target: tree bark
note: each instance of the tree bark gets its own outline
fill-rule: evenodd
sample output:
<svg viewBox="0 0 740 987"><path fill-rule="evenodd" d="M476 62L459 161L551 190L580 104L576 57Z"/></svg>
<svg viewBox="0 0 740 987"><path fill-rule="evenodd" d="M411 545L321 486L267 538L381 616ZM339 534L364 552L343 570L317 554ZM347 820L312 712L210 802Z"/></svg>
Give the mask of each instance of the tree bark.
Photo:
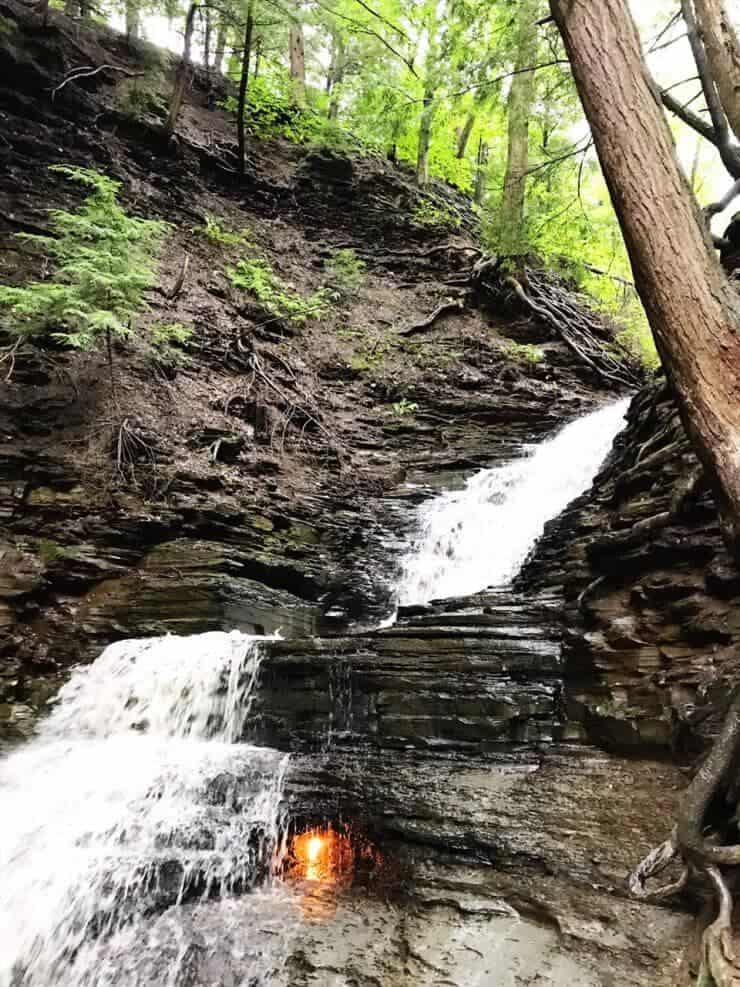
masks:
<svg viewBox="0 0 740 987"><path fill-rule="evenodd" d="M128 42L140 38L140 7L136 0L126 0L125 11L125 15L126 37Z"/></svg>
<svg viewBox="0 0 740 987"><path fill-rule="evenodd" d="M183 54L177 70L174 88L167 121L165 125L166 133L173 135L192 68L191 61L192 38L195 24L195 16L198 9L198 3L192 3L189 8L186 17L184 39Z"/></svg>
<svg viewBox="0 0 740 987"><path fill-rule="evenodd" d="M470 137L475 123L476 117L475 111L470 111L467 116L464 124L459 134L456 153L457 159L463 159L465 155L468 143Z"/></svg>
<svg viewBox="0 0 740 987"><path fill-rule="evenodd" d="M476 204L481 205L483 201L485 193L485 181L487 172L489 148L487 143L480 139L477 152L474 194L474 200Z"/></svg>
<svg viewBox="0 0 740 987"><path fill-rule="evenodd" d="M223 71L223 63L225 54L227 35L227 26L225 21L222 16L219 20L217 30L214 57L214 67L217 73L221 74Z"/></svg>
<svg viewBox="0 0 740 987"><path fill-rule="evenodd" d="M524 233L524 211L527 173L529 166L529 124L531 108L534 96L534 71L520 71L528 66L535 64L537 52L537 34L535 25L538 5L538 0L521 0L518 13L517 32L517 56L508 99L508 138L507 161L499 222L501 234L500 251L504 256L515 258L523 256L527 251Z"/></svg>
<svg viewBox="0 0 740 987"><path fill-rule="evenodd" d="M550 0L552 13L563 38L577 86L630 257L635 284L646 311L661 359L678 401L682 419L713 488L726 544L735 557L740 558L740 303L717 262L706 227L678 163L670 130L652 89L641 53L640 40L625 0Z"/></svg>
<svg viewBox="0 0 740 987"><path fill-rule="evenodd" d="M421 187L428 183L428 159L431 142L433 118L435 110L434 91L428 84L423 95L423 108L421 117L418 142L416 174L417 182Z"/></svg>
<svg viewBox="0 0 740 987"><path fill-rule="evenodd" d="M740 140L740 43L722 0L694 0L699 30L706 51L707 57L722 106L735 136Z"/></svg>
<svg viewBox="0 0 740 987"><path fill-rule="evenodd" d="M296 101L300 105L304 104L306 79L305 66L305 50L303 30L301 23L295 23L290 26L289 39L290 73Z"/></svg>
<svg viewBox="0 0 740 987"><path fill-rule="evenodd" d="M210 84L211 68L211 51L212 25L211 8L206 5L204 9L204 66L207 80Z"/></svg>
<svg viewBox="0 0 740 987"><path fill-rule="evenodd" d="M254 24L254 12L255 0L249 0L245 30L242 58L242 63L238 97L237 112L238 167L240 176L244 174L246 163L245 136L245 119L246 99L248 90L249 70Z"/></svg>
<svg viewBox="0 0 740 987"><path fill-rule="evenodd" d="M340 86L344 79L346 67L346 49L343 36L335 32L332 36L332 53L331 62L327 78L327 91L330 95L327 113L328 119L333 120L337 119L339 111Z"/></svg>

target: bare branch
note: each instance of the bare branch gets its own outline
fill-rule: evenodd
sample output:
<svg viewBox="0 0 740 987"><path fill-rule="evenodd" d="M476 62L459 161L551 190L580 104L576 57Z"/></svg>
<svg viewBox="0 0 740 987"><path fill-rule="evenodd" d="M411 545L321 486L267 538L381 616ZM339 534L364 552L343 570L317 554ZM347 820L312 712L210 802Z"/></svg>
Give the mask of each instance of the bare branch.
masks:
<svg viewBox="0 0 740 987"><path fill-rule="evenodd" d="M360 6L387 26L407 42L410 44L410 40L407 34L400 28L392 22L388 20L372 8L362 0L355 0Z"/></svg>
<svg viewBox="0 0 740 987"><path fill-rule="evenodd" d="M146 74L142 71L133 71L121 66L105 63L97 67L87 66L81 66L71 70L68 72L62 82L51 91L51 100L54 101L56 94L60 91L68 84L84 78L92 77L105 70L110 70L119 72L129 77L140 77Z"/></svg>
<svg viewBox="0 0 740 987"><path fill-rule="evenodd" d="M318 0L314 0L317 6L334 16L351 24L361 33L375 38L389 51L402 61L413 75L418 78L418 75L413 64L413 59L407 58L392 45L379 33L375 31L353 18L341 13Z"/></svg>
<svg viewBox="0 0 740 987"><path fill-rule="evenodd" d="M709 219L713 216L724 211L737 196L740 195L740 179L738 179L721 199L714 203L707 205L704 209L705 216Z"/></svg>

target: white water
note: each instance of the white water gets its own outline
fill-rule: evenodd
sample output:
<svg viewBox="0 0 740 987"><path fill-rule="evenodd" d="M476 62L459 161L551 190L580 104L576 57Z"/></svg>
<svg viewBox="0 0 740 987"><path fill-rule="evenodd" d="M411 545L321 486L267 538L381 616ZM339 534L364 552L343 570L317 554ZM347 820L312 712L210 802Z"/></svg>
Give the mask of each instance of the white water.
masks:
<svg viewBox="0 0 740 987"><path fill-rule="evenodd" d="M404 560L397 600L403 605L428 602L435 599L473 594L487 587L504 584L515 575L549 520L557 515L574 499L587 489L607 454L624 416L629 401L620 400L572 422L550 439L529 448L525 456L503 466L481 471L470 478L463 490L445 493L422 506L419 519L419 533Z"/></svg>
<svg viewBox="0 0 740 987"><path fill-rule="evenodd" d="M280 842L282 785L287 756L238 742L248 715L259 665L259 639L233 632L121 642L108 648L92 666L75 671L36 739L0 763L0 987L46 987L109 984L131 985L147 982L126 973L143 947L147 911L216 892L226 899L268 873ZM155 975L152 985L168 981Z"/></svg>
<svg viewBox="0 0 740 987"><path fill-rule="evenodd" d="M287 756L243 743L259 669L261 640L233 632L127 641L109 647L90 667L75 671L37 738L0 763L0 987L176 987L190 983L252 987L280 983L291 926L289 890L271 884L240 894L273 871L283 840L282 793ZM619 402L578 420L516 462L475 475L462 491L443 495L422 508L419 538L407 556L400 594L403 603L473 592L513 576L547 521L587 487L605 455L622 418L626 402Z"/></svg>

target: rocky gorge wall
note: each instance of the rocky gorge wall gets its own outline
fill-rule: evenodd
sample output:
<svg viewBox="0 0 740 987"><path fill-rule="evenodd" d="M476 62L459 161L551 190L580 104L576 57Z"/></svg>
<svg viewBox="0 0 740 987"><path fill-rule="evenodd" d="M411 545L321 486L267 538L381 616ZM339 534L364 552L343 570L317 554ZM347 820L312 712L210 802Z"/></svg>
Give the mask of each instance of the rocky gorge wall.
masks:
<svg viewBox="0 0 740 987"><path fill-rule="evenodd" d="M738 676L737 642L740 631L740 577L723 544L711 495L700 481L684 494L687 482L700 474L666 382L660 378L640 392L629 409L626 428L592 488L550 524L518 581L522 587L562 592L565 598L563 659L566 667L568 714L590 740L611 749L690 760L716 731L719 717Z"/></svg>

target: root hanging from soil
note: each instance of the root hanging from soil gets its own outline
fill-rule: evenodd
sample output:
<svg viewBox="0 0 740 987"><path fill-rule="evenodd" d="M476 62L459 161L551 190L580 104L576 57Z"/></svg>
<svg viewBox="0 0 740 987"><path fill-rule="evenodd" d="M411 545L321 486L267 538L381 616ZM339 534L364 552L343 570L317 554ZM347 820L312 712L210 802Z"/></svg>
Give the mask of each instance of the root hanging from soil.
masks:
<svg viewBox="0 0 740 987"><path fill-rule="evenodd" d="M549 278L529 268L526 276L527 288L514 276L506 276L502 282L512 289L519 300L532 312L552 328L579 359L593 370L604 383L633 387L640 383L638 375L633 372L626 360L621 360L611 354L599 336L603 329L597 315L584 306L577 303L570 292L553 278Z"/></svg>
<svg viewBox="0 0 740 987"><path fill-rule="evenodd" d="M727 879L720 868L740 866L740 845L726 845L721 842L727 835L716 827L707 834L707 818L709 807L725 797L733 784L733 776L740 757L740 689L732 699L721 730L710 751L686 791L676 824L668 840L650 852L630 875L629 888L635 897L654 901L663 899L683 889L692 873L704 878L710 884L716 907L716 918L704 931L702 938L702 958L698 984L712 983L719 987L740 987L740 958L734 955L732 931L733 902ZM649 889L648 881L665 870L672 862L680 862L682 869L678 878L656 889Z"/></svg>

